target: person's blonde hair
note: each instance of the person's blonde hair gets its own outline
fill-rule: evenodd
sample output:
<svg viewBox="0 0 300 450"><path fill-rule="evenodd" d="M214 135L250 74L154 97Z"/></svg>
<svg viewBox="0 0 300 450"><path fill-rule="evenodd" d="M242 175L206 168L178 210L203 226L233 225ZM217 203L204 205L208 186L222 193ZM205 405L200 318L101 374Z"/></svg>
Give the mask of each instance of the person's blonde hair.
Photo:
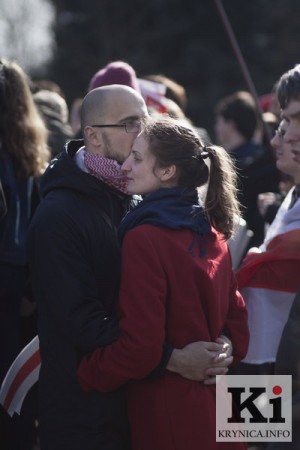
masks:
<svg viewBox="0 0 300 450"><path fill-rule="evenodd" d="M174 164L177 169L177 185L184 187L195 189L206 186L206 193L204 203L204 207L211 224L228 240L233 234L236 222L236 217L240 216L239 203L237 199L237 175L231 158L223 148L213 145L205 146L197 132L185 123L169 118L149 118L143 125L143 135L149 144L149 151L156 157L156 164L160 167L166 167ZM208 158L210 162L206 165Z"/></svg>
<svg viewBox="0 0 300 450"><path fill-rule="evenodd" d="M40 115L34 102L30 87L29 79L23 70L16 62L0 59L0 108L1 112L0 125L0 158L7 156L11 156L16 173L19 178L24 179L30 176L39 177L44 171L48 164L50 158L50 154L47 143L48 133L47 129Z"/></svg>

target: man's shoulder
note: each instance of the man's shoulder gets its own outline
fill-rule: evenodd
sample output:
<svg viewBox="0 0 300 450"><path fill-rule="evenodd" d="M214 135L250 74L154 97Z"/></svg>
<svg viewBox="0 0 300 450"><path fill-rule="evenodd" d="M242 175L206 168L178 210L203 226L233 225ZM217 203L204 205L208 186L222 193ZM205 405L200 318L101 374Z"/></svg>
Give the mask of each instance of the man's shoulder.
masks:
<svg viewBox="0 0 300 450"><path fill-rule="evenodd" d="M55 189L47 194L47 196L42 200L37 209L32 220L30 228L31 233L36 233L40 235L45 233L51 236L59 235L64 232L69 233L77 238L91 236L95 236L99 239L103 236L107 236L105 231L109 225L110 231L112 227L110 218L104 203L95 198L89 196L69 189Z"/></svg>

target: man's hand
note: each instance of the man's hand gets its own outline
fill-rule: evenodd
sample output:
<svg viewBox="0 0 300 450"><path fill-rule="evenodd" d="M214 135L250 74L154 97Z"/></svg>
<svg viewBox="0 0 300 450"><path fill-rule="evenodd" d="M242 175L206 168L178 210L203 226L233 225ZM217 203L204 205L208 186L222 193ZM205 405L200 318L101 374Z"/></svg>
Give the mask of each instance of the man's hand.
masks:
<svg viewBox="0 0 300 450"><path fill-rule="evenodd" d="M229 365L233 362L232 351L232 343L228 337L222 335L215 341L220 344L224 346L221 353L215 357L212 366L205 371L205 375L204 384L216 384L216 375L223 375L227 373Z"/></svg>
<svg viewBox="0 0 300 450"><path fill-rule="evenodd" d="M167 370L178 373L185 378L196 381L204 381L206 385L215 383L215 376L226 374L228 370L228 366L231 364L233 359L231 355L232 351L232 346L230 340L222 336L215 342L206 342L200 341L189 344L182 349L174 349L167 366Z"/></svg>

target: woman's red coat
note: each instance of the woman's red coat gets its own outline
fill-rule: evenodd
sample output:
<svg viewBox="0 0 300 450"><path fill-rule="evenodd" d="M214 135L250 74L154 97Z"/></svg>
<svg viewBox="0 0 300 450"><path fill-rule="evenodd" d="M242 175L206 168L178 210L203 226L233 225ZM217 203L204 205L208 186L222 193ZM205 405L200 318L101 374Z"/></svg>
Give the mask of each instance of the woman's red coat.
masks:
<svg viewBox="0 0 300 450"><path fill-rule="evenodd" d="M193 256L189 251L193 236L190 230L171 230L146 224L135 228L126 234L122 249L122 279L119 304L120 327L122 335L119 340L85 358L79 368L79 377L83 387L106 391L113 390L126 383L128 391L128 408L132 434L133 450L185 450L243 449L243 443L216 443L215 412L215 387L188 380L167 370L162 377L151 379L144 378L160 363L164 341L168 342L175 348L181 348L194 341L214 341L222 332L232 340L235 359L239 360L246 354L248 342L247 315L243 300L237 289L227 245L215 231L203 241L205 256L200 258L199 242L193 247Z"/></svg>

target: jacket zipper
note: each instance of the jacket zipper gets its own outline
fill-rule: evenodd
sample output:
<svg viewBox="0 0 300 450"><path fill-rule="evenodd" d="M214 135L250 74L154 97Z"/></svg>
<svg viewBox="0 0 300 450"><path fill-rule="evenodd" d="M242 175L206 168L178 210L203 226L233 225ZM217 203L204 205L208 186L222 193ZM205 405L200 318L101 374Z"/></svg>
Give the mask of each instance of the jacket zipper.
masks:
<svg viewBox="0 0 300 450"><path fill-rule="evenodd" d="M16 215L15 232L15 244L19 245L19 235L20 217L20 201L19 196L17 196L16 203Z"/></svg>

